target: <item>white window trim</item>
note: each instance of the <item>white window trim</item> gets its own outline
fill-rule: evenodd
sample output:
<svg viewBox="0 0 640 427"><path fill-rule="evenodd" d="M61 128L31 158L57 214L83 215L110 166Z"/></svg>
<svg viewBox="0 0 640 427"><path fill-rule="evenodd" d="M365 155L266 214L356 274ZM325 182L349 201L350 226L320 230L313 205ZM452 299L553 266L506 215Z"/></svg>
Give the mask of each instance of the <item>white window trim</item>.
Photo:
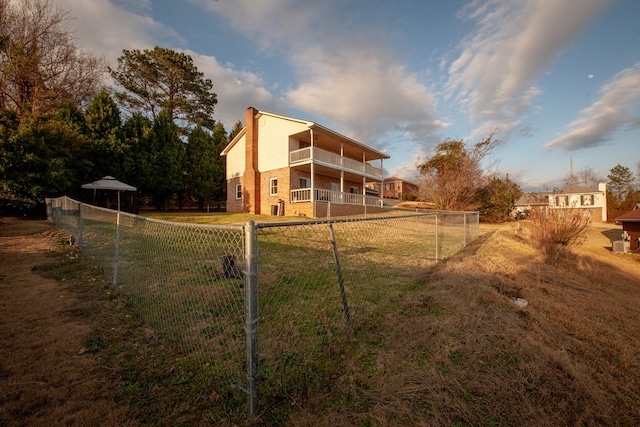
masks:
<svg viewBox="0 0 640 427"><path fill-rule="evenodd" d="M235 189L235 196L236 200L238 200L242 199L242 184L236 184ZM240 197L238 197L238 194L240 194Z"/></svg>
<svg viewBox="0 0 640 427"><path fill-rule="evenodd" d="M270 196L277 196L278 192L278 187L277 189L278 183L278 178L276 177L272 177L269 181L269 188ZM273 190L275 186L275 193ZM275 185L274 187L274 183L275 181Z"/></svg>

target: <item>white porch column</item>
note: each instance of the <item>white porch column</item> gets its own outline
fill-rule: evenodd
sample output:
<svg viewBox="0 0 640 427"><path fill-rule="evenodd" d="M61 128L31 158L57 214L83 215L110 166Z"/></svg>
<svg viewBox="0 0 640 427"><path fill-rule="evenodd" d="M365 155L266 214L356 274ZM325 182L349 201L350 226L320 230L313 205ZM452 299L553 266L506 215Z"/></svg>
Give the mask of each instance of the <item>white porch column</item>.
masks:
<svg viewBox="0 0 640 427"><path fill-rule="evenodd" d="M313 129L310 129L310 148L311 148L310 152L311 162L310 166L311 180L310 178L311 186L311 198L313 217L316 218L316 204L315 183L315 179L314 156L314 138Z"/></svg>
<svg viewBox="0 0 640 427"><path fill-rule="evenodd" d="M340 192L344 194L344 170L341 169L340 182ZM340 163L342 167L344 163L344 143L341 142L341 156Z"/></svg>
<svg viewBox="0 0 640 427"><path fill-rule="evenodd" d="M380 159L380 165L381 171L382 177L381 175L380 190L380 200L381 206L384 206L384 200L383 202L384 196L383 198L384 192L384 176L383 159Z"/></svg>
<svg viewBox="0 0 640 427"><path fill-rule="evenodd" d="M363 205L366 205L366 176L363 175L362 180L363 185L362 185ZM362 172L366 174L366 154L364 151L362 154L362 160L363 168Z"/></svg>

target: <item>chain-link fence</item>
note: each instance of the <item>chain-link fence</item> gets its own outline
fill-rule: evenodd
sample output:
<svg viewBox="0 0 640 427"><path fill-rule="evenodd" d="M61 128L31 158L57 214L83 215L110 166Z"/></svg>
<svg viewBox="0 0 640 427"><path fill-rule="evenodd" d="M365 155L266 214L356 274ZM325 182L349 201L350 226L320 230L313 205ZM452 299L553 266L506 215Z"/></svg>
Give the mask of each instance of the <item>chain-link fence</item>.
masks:
<svg viewBox="0 0 640 427"><path fill-rule="evenodd" d="M478 212L396 212L392 215L365 218L255 224L252 220L241 226L197 225L156 220L86 205L67 198L47 199L48 219L72 234L81 250L95 261L145 321L183 354L185 362L205 388L236 397L240 390L248 395L249 414L255 413L258 407L282 398L324 392L327 378L344 369L348 362L344 349L365 336L365 347L378 334L383 334L380 320L395 310L400 296L419 285L425 272L438 261L452 255L479 236Z"/></svg>

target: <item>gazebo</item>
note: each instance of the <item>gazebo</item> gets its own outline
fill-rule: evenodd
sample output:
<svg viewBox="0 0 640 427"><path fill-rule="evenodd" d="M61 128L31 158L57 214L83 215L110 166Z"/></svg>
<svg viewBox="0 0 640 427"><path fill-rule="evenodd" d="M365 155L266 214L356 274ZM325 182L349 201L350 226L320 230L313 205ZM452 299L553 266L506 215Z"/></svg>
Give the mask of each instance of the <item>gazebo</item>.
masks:
<svg viewBox="0 0 640 427"><path fill-rule="evenodd" d="M113 285L117 285L118 272L119 266L120 224L120 220L121 198L120 193L123 191L129 191L133 192L137 191L136 187L123 183L110 176L106 176L101 179L81 186L84 189L93 189L94 193L99 190L107 190L116 191L118 201L117 208L118 208L115 220L116 224L115 258L114 265L113 279L112 281Z"/></svg>
<svg viewBox="0 0 640 427"><path fill-rule="evenodd" d="M111 176L106 176L101 179L87 184L82 185L81 188L86 189L90 189L94 190L94 202L95 200L95 195L98 190L104 190L117 191L117 200L118 198L117 210L120 211L121 209L121 192L124 191L136 192L137 188L119 181Z"/></svg>

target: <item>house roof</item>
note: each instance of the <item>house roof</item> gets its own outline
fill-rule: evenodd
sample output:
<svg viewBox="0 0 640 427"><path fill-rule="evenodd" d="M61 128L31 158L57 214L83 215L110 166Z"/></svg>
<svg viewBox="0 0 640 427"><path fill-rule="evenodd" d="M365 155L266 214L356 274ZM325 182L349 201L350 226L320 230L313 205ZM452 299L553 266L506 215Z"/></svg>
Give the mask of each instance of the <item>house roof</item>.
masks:
<svg viewBox="0 0 640 427"><path fill-rule="evenodd" d="M306 126L308 129L312 129L317 132L347 143L353 146L356 146L366 153L371 155L371 159L387 159L391 157L384 153L336 132L314 122L289 117L262 111L258 111L255 118L258 118L263 115L285 120L296 122ZM226 156L233 147L245 134L246 130L246 125L224 149L221 153L221 156Z"/></svg>
<svg viewBox="0 0 640 427"><path fill-rule="evenodd" d="M582 193L589 193L598 192L598 190L581 186L575 185L570 185L556 192L557 193L565 194Z"/></svg>
<svg viewBox="0 0 640 427"><path fill-rule="evenodd" d="M636 208L635 209L618 217L615 218L615 221L624 222L640 222L640 209Z"/></svg>
<svg viewBox="0 0 640 427"><path fill-rule="evenodd" d="M528 193L523 195L513 204L516 206L534 206L547 205L549 204L548 197L548 193Z"/></svg>
<svg viewBox="0 0 640 427"><path fill-rule="evenodd" d="M400 178L393 176L389 177L384 178L384 182L397 182L395 181L404 182L409 184L418 185L411 181L410 181Z"/></svg>

